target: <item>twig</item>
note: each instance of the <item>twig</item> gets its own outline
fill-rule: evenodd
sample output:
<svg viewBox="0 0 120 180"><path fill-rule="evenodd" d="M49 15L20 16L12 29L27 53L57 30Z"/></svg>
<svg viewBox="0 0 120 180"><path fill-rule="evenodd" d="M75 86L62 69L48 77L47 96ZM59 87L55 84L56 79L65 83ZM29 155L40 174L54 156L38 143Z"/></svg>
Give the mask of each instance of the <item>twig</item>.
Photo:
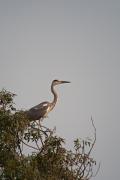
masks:
<svg viewBox="0 0 120 180"><path fill-rule="evenodd" d="M92 127L93 125L94 131L94 140L88 153L88 157L89 156L95 144L96 140L96 128L94 124L94 122L91 116Z"/></svg>
<svg viewBox="0 0 120 180"><path fill-rule="evenodd" d="M29 145L22 140L20 141L27 146L36 150L40 150L36 148L30 145Z"/></svg>
<svg viewBox="0 0 120 180"><path fill-rule="evenodd" d="M40 148L36 139L35 138L35 142L38 149L40 150Z"/></svg>

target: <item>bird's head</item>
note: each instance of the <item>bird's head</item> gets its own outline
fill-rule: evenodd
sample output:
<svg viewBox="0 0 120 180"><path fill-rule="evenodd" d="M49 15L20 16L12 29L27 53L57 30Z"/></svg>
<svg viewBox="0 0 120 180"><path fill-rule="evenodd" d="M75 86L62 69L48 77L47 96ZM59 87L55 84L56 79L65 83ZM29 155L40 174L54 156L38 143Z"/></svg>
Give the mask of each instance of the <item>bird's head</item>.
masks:
<svg viewBox="0 0 120 180"><path fill-rule="evenodd" d="M57 80L53 80L52 83L53 86L65 83L71 83L69 81L65 81Z"/></svg>

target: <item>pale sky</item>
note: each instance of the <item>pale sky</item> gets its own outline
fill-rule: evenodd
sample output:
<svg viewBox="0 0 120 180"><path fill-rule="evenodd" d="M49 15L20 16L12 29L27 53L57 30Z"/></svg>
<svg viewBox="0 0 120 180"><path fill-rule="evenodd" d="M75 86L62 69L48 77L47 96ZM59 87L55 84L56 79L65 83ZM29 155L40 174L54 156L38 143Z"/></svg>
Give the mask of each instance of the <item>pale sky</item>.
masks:
<svg viewBox="0 0 120 180"><path fill-rule="evenodd" d="M49 118L44 120L44 124L51 128L56 126L57 134L66 139L67 147L72 147L72 141L78 137L93 137L93 129L90 120L92 114L97 131L97 140L93 155L97 162L101 162L101 167L99 173L94 179L97 180L116 180L120 179L120 172L119 168L120 156L120 142L119 144L120 134L120 1L114 0L28 0L0 0L0 89L5 88L19 95L15 99L17 109L27 109L43 101L50 101L52 97L50 90L51 81L54 79L66 80L71 81L71 84L67 84L57 87L59 94L59 100L54 110L49 114Z"/></svg>

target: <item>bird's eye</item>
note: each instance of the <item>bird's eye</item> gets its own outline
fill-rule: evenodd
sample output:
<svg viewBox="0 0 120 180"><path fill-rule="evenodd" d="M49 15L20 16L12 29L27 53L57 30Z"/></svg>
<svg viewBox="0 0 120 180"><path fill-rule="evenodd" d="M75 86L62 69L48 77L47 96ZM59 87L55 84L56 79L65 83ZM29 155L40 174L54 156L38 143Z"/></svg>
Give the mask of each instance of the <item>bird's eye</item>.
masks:
<svg viewBox="0 0 120 180"><path fill-rule="evenodd" d="M55 78L54 82L58 82L57 78L56 80Z"/></svg>

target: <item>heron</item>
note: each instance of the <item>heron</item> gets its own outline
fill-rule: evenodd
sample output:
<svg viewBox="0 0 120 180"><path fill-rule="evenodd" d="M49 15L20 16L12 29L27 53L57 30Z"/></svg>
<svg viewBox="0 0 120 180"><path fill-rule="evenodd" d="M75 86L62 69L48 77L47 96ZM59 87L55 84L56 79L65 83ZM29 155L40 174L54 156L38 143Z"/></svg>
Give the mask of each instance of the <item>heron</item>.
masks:
<svg viewBox="0 0 120 180"><path fill-rule="evenodd" d="M53 80L51 86L51 91L54 97L52 102L50 102L46 101L39 104L33 107L27 111L27 116L32 120L38 120L48 117L48 113L53 110L53 109L55 106L57 102L58 96L54 88L56 85L67 83L71 83L68 81L63 81L57 80Z"/></svg>

